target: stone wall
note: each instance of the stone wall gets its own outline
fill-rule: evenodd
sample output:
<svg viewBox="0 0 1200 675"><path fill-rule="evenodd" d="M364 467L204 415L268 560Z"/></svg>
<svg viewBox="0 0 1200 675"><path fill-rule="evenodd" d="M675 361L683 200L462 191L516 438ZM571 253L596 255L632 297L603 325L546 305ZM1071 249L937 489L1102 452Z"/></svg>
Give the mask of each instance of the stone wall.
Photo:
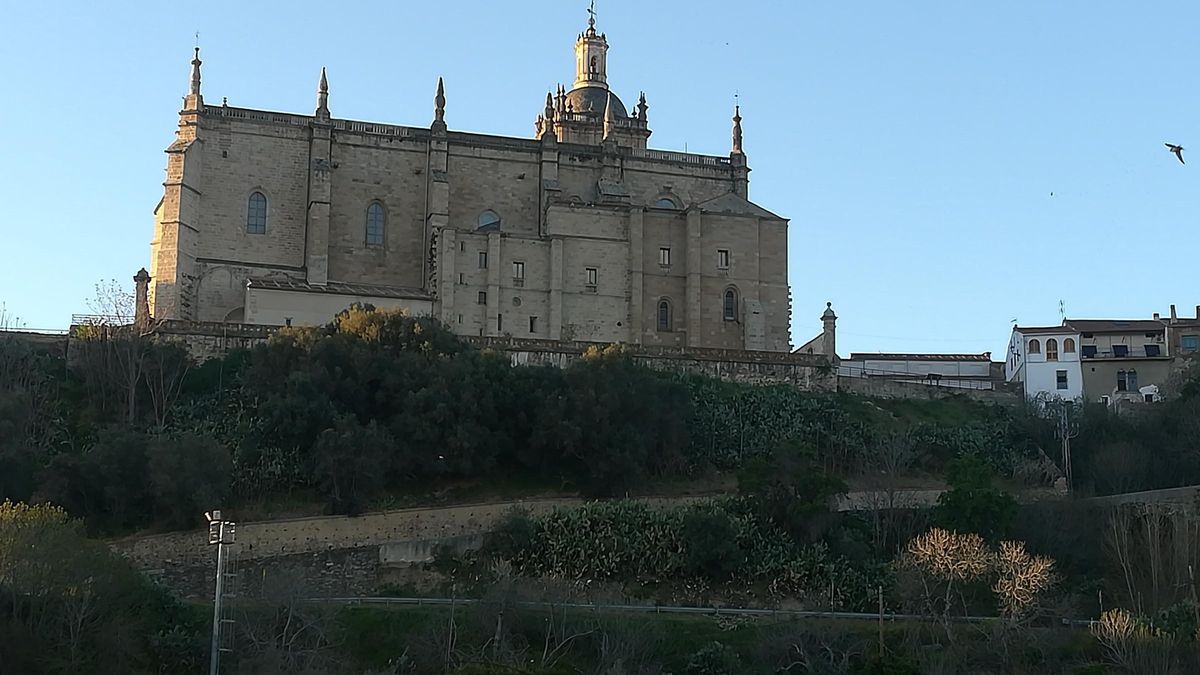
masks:
<svg viewBox="0 0 1200 675"><path fill-rule="evenodd" d="M868 397L891 399L936 400L955 398L965 398L978 401L1006 405L1017 405L1020 401L1020 395L1008 391L998 390L970 389L959 387L938 386L913 382L905 382L881 378L837 377L837 391L853 393Z"/></svg>
<svg viewBox="0 0 1200 675"><path fill-rule="evenodd" d="M627 350L637 362L656 370L703 375L746 384L789 384L807 390L819 391L836 389L837 382L827 358L821 355L723 349L661 347L626 345ZM231 349L251 347L266 340L278 329L274 327L244 324L166 320L157 323L153 332L161 338L183 342L195 358L202 361L219 356ZM477 348L505 352L515 365L550 365L563 368L581 357L588 348L607 346L600 343L485 337L463 337L464 341Z"/></svg>

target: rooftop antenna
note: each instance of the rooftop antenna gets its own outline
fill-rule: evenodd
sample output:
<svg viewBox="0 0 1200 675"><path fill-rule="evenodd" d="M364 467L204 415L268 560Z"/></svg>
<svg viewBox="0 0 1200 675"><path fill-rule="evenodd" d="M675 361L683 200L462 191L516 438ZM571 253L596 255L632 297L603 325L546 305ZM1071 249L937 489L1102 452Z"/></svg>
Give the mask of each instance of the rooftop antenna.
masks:
<svg viewBox="0 0 1200 675"><path fill-rule="evenodd" d="M1065 301L1061 299L1059 301L1059 309L1060 317L1065 325L1065 318L1066 314L1065 309Z"/></svg>

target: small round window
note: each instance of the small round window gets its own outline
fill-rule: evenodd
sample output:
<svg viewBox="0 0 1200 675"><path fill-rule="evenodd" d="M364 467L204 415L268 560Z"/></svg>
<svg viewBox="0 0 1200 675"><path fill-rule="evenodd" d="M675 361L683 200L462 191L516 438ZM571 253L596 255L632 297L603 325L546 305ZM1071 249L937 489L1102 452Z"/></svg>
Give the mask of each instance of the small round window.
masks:
<svg viewBox="0 0 1200 675"><path fill-rule="evenodd" d="M678 208L678 206L673 199L664 197L659 199L654 203L655 207L659 208L670 209L674 209Z"/></svg>

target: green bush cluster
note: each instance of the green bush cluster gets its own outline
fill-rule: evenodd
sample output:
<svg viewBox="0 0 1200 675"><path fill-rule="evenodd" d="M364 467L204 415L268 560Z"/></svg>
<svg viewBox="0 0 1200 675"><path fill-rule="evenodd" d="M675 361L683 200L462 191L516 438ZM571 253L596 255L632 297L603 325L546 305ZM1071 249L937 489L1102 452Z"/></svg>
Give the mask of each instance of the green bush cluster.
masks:
<svg viewBox="0 0 1200 675"><path fill-rule="evenodd" d="M831 587L838 606L866 607L885 574L882 567L833 554L825 543L799 544L783 529L764 517L752 498L709 499L685 507L659 508L644 502L625 500L594 502L576 508L561 508L534 519L518 512L509 516L488 541L489 552L508 559L522 575L582 581L615 581L654 584L676 579L698 578L747 585L763 585L774 597L809 598L825 607Z"/></svg>

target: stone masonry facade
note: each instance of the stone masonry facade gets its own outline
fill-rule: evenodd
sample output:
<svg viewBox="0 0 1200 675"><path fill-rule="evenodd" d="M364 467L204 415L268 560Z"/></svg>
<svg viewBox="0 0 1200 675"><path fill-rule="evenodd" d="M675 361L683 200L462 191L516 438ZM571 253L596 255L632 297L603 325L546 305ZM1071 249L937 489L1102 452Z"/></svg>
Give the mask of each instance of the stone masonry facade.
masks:
<svg viewBox="0 0 1200 675"><path fill-rule="evenodd" d="M790 297L787 279L787 220L749 201L740 112L735 110L730 155L710 156L648 149L648 106L642 95L632 115L608 86L606 37L590 22L577 39L575 85L548 93L531 140L448 130L447 93L439 79L431 125L414 127L353 121L331 116L327 76L322 71L314 114L299 115L206 104L201 94L198 49L175 140L169 148L163 199L156 209L148 298L153 319L265 325L322 323L332 317L333 309L357 301L433 314L463 336L638 345L663 348L787 352L790 348Z"/></svg>

